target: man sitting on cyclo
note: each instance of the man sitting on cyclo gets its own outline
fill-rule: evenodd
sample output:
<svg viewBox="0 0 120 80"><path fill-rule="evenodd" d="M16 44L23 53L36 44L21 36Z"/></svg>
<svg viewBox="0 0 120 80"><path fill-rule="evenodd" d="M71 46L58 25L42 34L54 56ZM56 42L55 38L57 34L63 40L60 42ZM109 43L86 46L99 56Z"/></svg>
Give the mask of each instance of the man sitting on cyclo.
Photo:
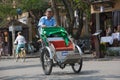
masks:
<svg viewBox="0 0 120 80"><path fill-rule="evenodd" d="M39 21L38 26L39 36L41 33L41 28L44 27L52 27L56 26L56 21L54 17L53 16L53 12L51 8L48 8L45 13L45 16L41 17Z"/></svg>
<svg viewBox="0 0 120 80"><path fill-rule="evenodd" d="M24 37L25 36L22 36L21 32L18 32L18 35L14 43L15 44L17 44L16 52L17 56L16 56L18 59L19 55L18 56L19 52L20 54L21 48L25 48L26 41Z"/></svg>

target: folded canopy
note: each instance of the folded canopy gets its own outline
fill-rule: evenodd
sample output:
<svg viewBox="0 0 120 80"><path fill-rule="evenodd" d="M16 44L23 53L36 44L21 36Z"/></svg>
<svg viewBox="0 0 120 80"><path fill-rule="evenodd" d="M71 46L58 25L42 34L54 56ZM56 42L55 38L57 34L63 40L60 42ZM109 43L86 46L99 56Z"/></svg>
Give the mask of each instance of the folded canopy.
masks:
<svg viewBox="0 0 120 80"><path fill-rule="evenodd" d="M47 39L48 36L49 38L52 34L52 36L63 37L63 38L65 42L66 46L68 46L69 42L67 31L62 27L44 27L46 28L42 28L42 32L41 37L43 40L43 42L44 40L46 44L47 42L46 38Z"/></svg>

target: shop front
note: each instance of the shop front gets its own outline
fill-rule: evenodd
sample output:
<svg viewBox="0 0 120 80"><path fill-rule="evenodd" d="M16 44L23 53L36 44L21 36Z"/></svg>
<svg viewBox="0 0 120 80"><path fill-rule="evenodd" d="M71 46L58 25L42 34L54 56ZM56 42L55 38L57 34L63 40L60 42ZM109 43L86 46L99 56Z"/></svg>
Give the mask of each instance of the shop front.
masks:
<svg viewBox="0 0 120 80"><path fill-rule="evenodd" d="M4 26L0 27L0 30L3 42L3 54L1 55L5 56L9 56L7 55L13 56L14 55L13 50L13 43L15 39L17 36L17 32L21 31L27 42L29 41L29 36L28 38L29 33L29 29L28 26L18 21L14 21L14 24L11 20L10 22L6 23ZM12 25L14 28L14 34L11 27Z"/></svg>
<svg viewBox="0 0 120 80"><path fill-rule="evenodd" d="M120 45L120 27L119 29L120 23L120 0L101 0L103 1L99 0L94 0L91 5L91 23L90 21L91 26L90 24L91 32L92 34L97 33L100 31L101 31L101 32L98 38L99 38L98 41L99 39L99 44L95 45L94 41L93 44L93 48L95 49L96 47L100 49L97 49L99 53L101 53L100 50L101 52L101 47L97 47L100 46L102 46L100 45L104 43L108 44L105 46L110 47L119 47Z"/></svg>

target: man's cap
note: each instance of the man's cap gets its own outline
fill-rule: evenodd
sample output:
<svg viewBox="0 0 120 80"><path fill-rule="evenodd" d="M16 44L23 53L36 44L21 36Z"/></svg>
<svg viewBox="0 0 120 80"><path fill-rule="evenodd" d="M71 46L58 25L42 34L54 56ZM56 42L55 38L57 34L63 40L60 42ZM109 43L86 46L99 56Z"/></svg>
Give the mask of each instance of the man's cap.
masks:
<svg viewBox="0 0 120 80"><path fill-rule="evenodd" d="M49 7L46 11L46 12L50 12L51 11L52 13L52 9L50 8Z"/></svg>

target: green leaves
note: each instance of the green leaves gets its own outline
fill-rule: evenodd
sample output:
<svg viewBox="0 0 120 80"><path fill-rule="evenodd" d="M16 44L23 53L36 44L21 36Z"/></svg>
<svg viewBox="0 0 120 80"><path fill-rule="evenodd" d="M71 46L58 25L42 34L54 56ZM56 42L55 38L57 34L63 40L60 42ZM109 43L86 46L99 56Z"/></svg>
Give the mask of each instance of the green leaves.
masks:
<svg viewBox="0 0 120 80"><path fill-rule="evenodd" d="M1 4L0 7L0 17L4 18L4 17L16 15L16 10L14 8L13 9L11 5L8 4L4 5L6 4Z"/></svg>
<svg viewBox="0 0 120 80"><path fill-rule="evenodd" d="M34 9L40 10L46 8L47 5L48 7L48 3L43 0L21 0L22 4L22 8L25 10L36 10Z"/></svg>
<svg viewBox="0 0 120 80"><path fill-rule="evenodd" d="M48 6L48 2L45 1L47 0L13 0L15 1L11 0L3 0L1 1L0 2L0 18L5 18L9 17L7 16L12 17L17 15L17 9L20 9L24 12L32 10L40 11L38 10L44 11ZM15 8L13 8L14 5Z"/></svg>

